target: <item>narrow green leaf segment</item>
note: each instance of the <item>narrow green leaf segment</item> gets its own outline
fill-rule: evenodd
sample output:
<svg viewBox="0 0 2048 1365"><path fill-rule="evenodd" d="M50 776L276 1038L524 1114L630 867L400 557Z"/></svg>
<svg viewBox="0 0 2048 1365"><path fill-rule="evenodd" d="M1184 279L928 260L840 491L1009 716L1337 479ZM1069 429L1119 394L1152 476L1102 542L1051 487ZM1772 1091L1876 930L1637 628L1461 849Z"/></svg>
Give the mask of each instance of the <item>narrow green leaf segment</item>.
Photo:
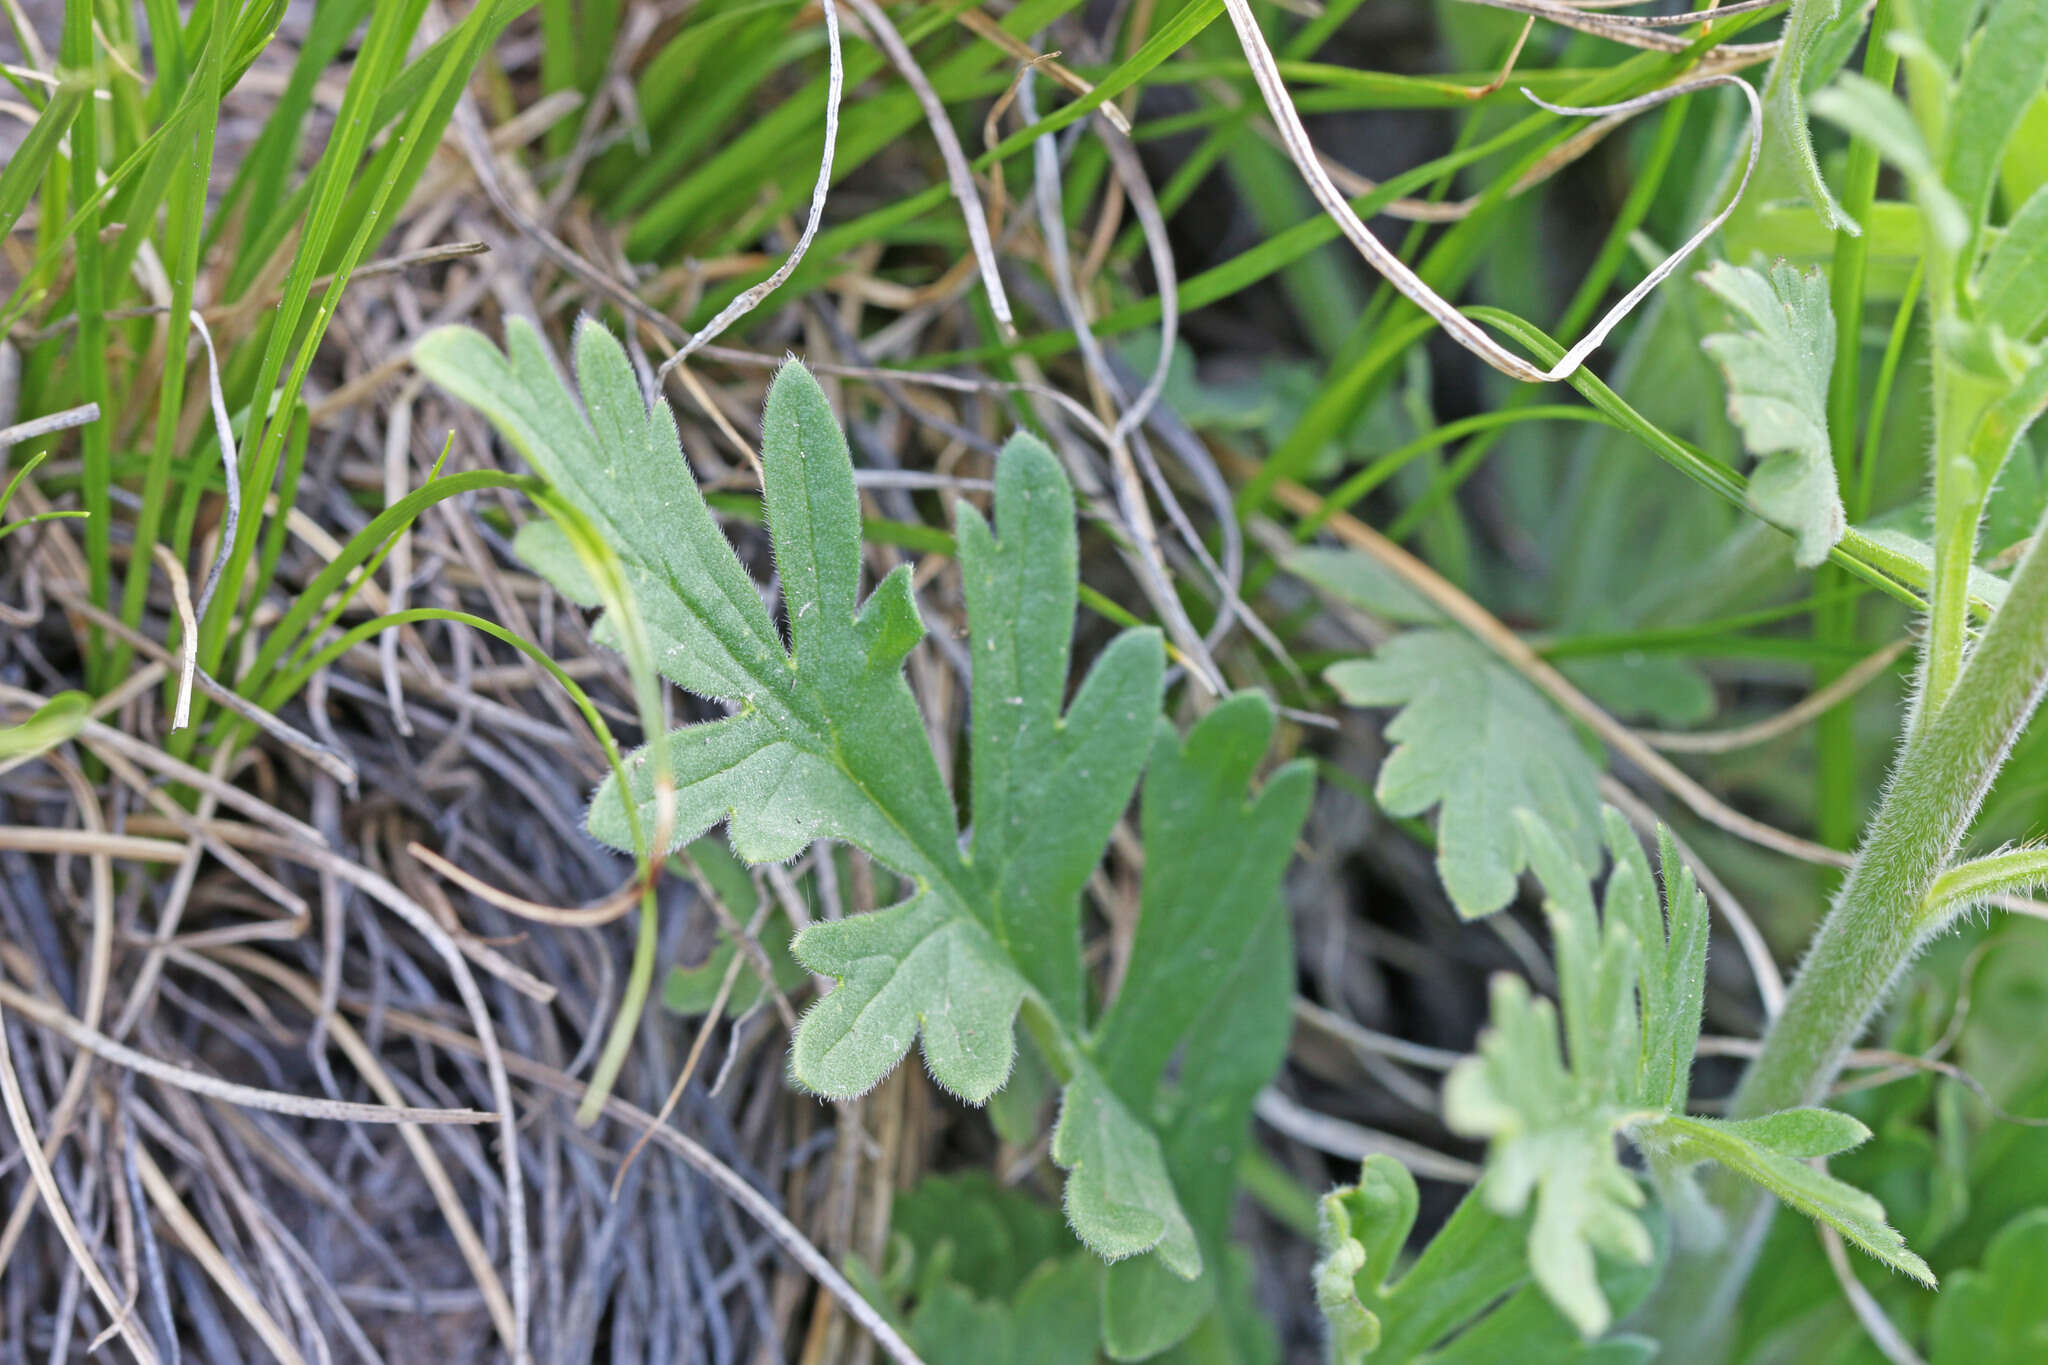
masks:
<svg viewBox="0 0 2048 1365"><path fill-rule="evenodd" d="M421 340L416 360L429 377L479 410L615 547L661 672L687 691L733 704L727 718L684 727L663 740L674 788L660 793L645 749L594 796L589 828L612 847L631 848L628 805L673 848L725 822L734 851L748 862L788 860L821 838L849 842L909 881L913 892L894 907L809 927L791 945L799 963L839 983L802 1017L791 1064L798 1082L828 1098L855 1097L886 1077L917 1039L933 1079L969 1103L984 1103L1011 1075L1018 1011L1065 1088L1051 1152L1068 1173L1065 1212L1081 1240L1108 1261L1149 1252L1179 1282L1203 1276L1203 1241L1176 1191L1192 1169L1161 1146L1159 1085L1169 1058L1223 998L1255 933L1272 933L1278 886L1313 790L1310 766L1297 760L1252 789L1275 726L1269 702L1253 692L1224 699L1184 739L1161 718L1164 648L1155 630L1129 629L1104 648L1067 702L1079 569L1073 495L1055 455L1032 436L1014 436L998 458L992 525L964 502L956 510L972 664L971 827L964 838L901 665L925 633L905 565L861 597L860 514L848 449L821 389L799 364L785 365L768 392L762 448L764 489L789 643L695 487L666 404L645 402L623 348L595 323L578 327L574 360L583 408L556 376L541 338L515 319L504 355L473 330L447 328ZM1140 817L1148 869L1139 934L1121 991L1097 1025L1090 1019L1081 955L1081 891L1149 765ZM590 587L543 531L518 546L569 598L590 604ZM1212 1297L1205 1290L1146 1320L1146 1332L1169 1340L1191 1328ZM1229 1104L1241 1131L1257 1084ZM595 627L601 640L617 639L608 616Z"/></svg>

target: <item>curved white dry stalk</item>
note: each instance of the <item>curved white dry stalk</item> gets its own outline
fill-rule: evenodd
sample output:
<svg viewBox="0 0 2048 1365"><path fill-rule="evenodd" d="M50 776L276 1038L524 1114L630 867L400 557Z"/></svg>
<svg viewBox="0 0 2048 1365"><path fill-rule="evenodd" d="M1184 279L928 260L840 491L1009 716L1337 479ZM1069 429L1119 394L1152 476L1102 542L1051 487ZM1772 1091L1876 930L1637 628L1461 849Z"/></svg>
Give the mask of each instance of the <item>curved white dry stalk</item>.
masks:
<svg viewBox="0 0 2048 1365"><path fill-rule="evenodd" d="M1035 195L1050 275L1089 372L1107 406L1123 409L1109 432L1107 452L1116 481L1117 504L1133 546L1131 562L1180 655L1211 696L1222 696L1227 689L1222 673L1172 587L1143 482L1133 458L1131 436L1163 388L1178 330L1177 279L1162 219L1131 149L1105 120L1097 118L1099 138L1129 194L1134 171L1137 189L1130 202L1150 201L1151 215L1140 215L1157 278L1162 313L1159 357L1137 405L1130 405L1091 328L1070 261L1060 190L1060 159L1056 137L1047 134L1034 139ZM1017 89L1025 118L1037 119L1034 89L1027 70Z"/></svg>
<svg viewBox="0 0 2048 1365"><path fill-rule="evenodd" d="M179 676L170 728L172 733L185 728L190 724L190 705L194 678L198 671L198 620L190 593L189 579L182 564L168 546L158 542L153 548L153 556L168 580L180 625Z"/></svg>
<svg viewBox="0 0 2048 1365"><path fill-rule="evenodd" d="M987 218L970 165L941 101L892 22L875 0L850 0L863 25L911 88L923 110L946 167L949 186L964 215L970 243L994 315L1004 336L1014 337L1015 329L1007 296L999 276L996 254L989 234Z"/></svg>
<svg viewBox="0 0 2048 1365"><path fill-rule="evenodd" d="M1225 0L1225 5L1265 102L1279 129L1285 149L1321 206L1365 259L1402 294L1437 321L1459 343L1495 369L1524 382L1552 382L1569 377L1649 292L1678 268L1729 216L1748 184L1761 150L1762 108L1755 90L1733 74L1713 74L1610 105L1587 107L1554 105L1523 89L1524 95L1546 111L1563 115L1607 117L1637 113L1712 86L1729 85L1741 90L1751 109L1749 157L1742 176L1727 205L1638 284L1550 369L1544 370L1505 348L1433 289L1365 226L1323 167L1283 81L1248 0Z"/></svg>
<svg viewBox="0 0 2048 1365"><path fill-rule="evenodd" d="M98 403L87 403L82 405L0 428L0 453L23 441L97 421L101 415ZM15 480L7 486L11 489L20 478L18 474Z"/></svg>
<svg viewBox="0 0 2048 1365"><path fill-rule="evenodd" d="M655 377L657 389L668 373L753 310L788 278L807 252L820 227L831 181L844 79L842 48L836 0L821 0L828 38L829 67L828 88L826 97L824 146L805 226L795 246L780 266L767 278L736 296L658 368Z"/></svg>
<svg viewBox="0 0 2048 1365"><path fill-rule="evenodd" d="M238 463L229 414L220 377L220 366L209 328L199 310L189 310L189 320L199 335L208 357L209 400L224 469L225 514L218 532L219 545L196 604L196 615L204 619L228 561L231 557L241 510L241 492Z"/></svg>

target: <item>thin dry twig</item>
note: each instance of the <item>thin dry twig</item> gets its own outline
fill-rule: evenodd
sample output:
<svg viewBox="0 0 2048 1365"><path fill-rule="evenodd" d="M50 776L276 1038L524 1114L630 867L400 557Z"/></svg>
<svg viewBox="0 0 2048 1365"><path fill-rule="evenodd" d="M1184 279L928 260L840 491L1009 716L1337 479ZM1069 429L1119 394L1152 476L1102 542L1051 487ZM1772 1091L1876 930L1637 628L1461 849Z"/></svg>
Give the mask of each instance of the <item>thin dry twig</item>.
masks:
<svg viewBox="0 0 2048 1365"><path fill-rule="evenodd" d="M312 1119L363 1123L477 1124L494 1121L500 1116L487 1111L364 1104L298 1096L239 1084L153 1057L85 1026L67 1012L0 980L0 1006L13 1010L101 1059L201 1096L244 1107Z"/></svg>
<svg viewBox="0 0 2048 1365"><path fill-rule="evenodd" d="M875 44L881 48L912 90L922 108L945 165L949 186L963 213L970 243L993 314L1004 337L1014 338L1016 333L1011 310L1001 279L985 211L967 158L945 108L891 20L875 0L851 0L854 10Z"/></svg>
<svg viewBox="0 0 2048 1365"><path fill-rule="evenodd" d="M1780 713L1748 725L1714 731L1637 731L1644 741L1665 752L1709 754L1726 753L1762 744L1802 727L1886 672L1911 645L1910 639L1901 639L1872 652L1833 680Z"/></svg>
<svg viewBox="0 0 2048 1365"><path fill-rule="evenodd" d="M41 1138L35 1132L16 1071L6 1034L4 1011L0 1011L0 1094L34 1187L79 1271L141 1365L158 1365L159 1357L147 1336L132 1319L124 1302L107 1279L73 1219L58 1186Z"/></svg>

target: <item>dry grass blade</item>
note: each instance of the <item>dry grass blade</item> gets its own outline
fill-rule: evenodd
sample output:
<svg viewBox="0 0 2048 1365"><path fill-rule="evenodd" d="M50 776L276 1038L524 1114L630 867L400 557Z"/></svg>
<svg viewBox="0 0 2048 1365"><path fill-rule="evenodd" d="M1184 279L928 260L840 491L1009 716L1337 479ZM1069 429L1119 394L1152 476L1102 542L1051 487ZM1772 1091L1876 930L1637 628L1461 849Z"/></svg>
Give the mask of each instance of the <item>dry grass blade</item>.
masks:
<svg viewBox="0 0 2048 1365"><path fill-rule="evenodd" d="M611 923L621 918L637 904L645 888L643 880L636 875L609 896L593 905L571 909L543 905L505 892L459 867L416 841L407 845L407 852L438 875L494 906L520 918L561 927L592 928Z"/></svg>
<svg viewBox="0 0 2048 1365"><path fill-rule="evenodd" d="M164 571L169 582L180 627L179 675L171 728L175 731L189 727L191 697L195 676L198 672L198 618L191 598L189 581L184 569L168 546L160 543L153 547L155 560Z"/></svg>
<svg viewBox="0 0 2048 1365"><path fill-rule="evenodd" d="M1904 638L1871 653L1830 682L1782 712L1752 724L1719 731L1639 731L1644 741L1666 752L1709 754L1725 753L1759 745L1796 730L1837 705L1888 670L1912 643Z"/></svg>
<svg viewBox="0 0 2048 1365"><path fill-rule="evenodd" d="M160 1357L106 1277L70 1214L29 1114L8 1043L4 1012L0 1012L0 1092L24 1162L43 1204L78 1269L140 1365L158 1365Z"/></svg>
<svg viewBox="0 0 2048 1365"><path fill-rule="evenodd" d="M652 1115L615 1095L604 1100L603 1113L637 1131L652 1128L654 1140L709 1179L763 1227L875 1340L900 1365L925 1365L921 1358L879 1312L855 1289L820 1250L761 1192L717 1156L671 1126L654 1124ZM483 1045L475 1038L432 1020L395 1008L382 1012L383 1026L464 1055L482 1057ZM310 1009L318 1002L317 986L296 972L256 955L230 950L220 957L246 970L257 972L282 986ZM588 1092L583 1082L541 1062L515 1053L502 1053L508 1071L568 1099L579 1100Z"/></svg>
<svg viewBox="0 0 2048 1365"><path fill-rule="evenodd" d="M218 552L208 572L198 599L197 613L204 618L227 564L232 557L242 506L241 480L231 421L222 385L219 360L210 331L203 317L195 310L190 313L190 321L207 354L209 403L223 469L225 493L223 520L218 532Z"/></svg>
<svg viewBox="0 0 2048 1365"><path fill-rule="evenodd" d="M892 21L874 0L850 0L872 40L882 49L916 96L944 161L950 188L963 213L970 243L992 311L1005 338L1014 338L1016 333L1009 301L1003 285L986 215L971 169L945 108Z"/></svg>

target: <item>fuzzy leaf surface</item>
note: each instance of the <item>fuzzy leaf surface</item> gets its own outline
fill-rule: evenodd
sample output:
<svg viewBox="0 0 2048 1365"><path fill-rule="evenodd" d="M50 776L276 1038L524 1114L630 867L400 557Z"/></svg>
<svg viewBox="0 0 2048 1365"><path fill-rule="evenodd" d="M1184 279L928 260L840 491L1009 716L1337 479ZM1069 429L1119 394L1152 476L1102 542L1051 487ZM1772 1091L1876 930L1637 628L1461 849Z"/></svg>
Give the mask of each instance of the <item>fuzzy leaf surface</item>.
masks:
<svg viewBox="0 0 2048 1365"><path fill-rule="evenodd" d="M1795 537L1794 560L1804 568L1820 564L1847 528L1828 437L1827 394L1834 361L1834 325L1826 278L1818 271L1808 274L1782 262L1766 273L1718 262L1698 277L1748 325L1740 332L1709 335L1702 345L1722 370L1727 384L1729 417L1743 433L1745 445L1760 461L1751 475L1745 501L1759 516Z"/></svg>
<svg viewBox="0 0 2048 1365"><path fill-rule="evenodd" d="M1613 1317L1596 1275L1595 1250L1624 1261L1646 1264L1654 1251L1650 1237L1636 1213L1645 1200L1640 1187L1619 1162L1613 1141L1614 1119L1606 1106L1586 1102L1559 1049L1557 1013L1547 1001L1533 999L1520 979L1502 974L1493 984L1489 1029L1481 1037L1478 1054L1454 1067L1444 1087L1445 1122L1454 1132L1490 1141L1483 1195L1496 1213L1513 1218L1535 1203L1527 1244L1531 1270L1552 1301L1590 1338L1604 1331Z"/></svg>
<svg viewBox="0 0 2048 1365"><path fill-rule="evenodd" d="M1841 0L1794 0L1783 29L1781 51L1769 74L1764 92L1767 105L1766 127L1776 131L1776 154L1788 159L1806 194L1830 230L1860 231L1827 186L1811 140L1804 95L1810 71L1824 64L1816 60L1828 46L1841 44L1845 29L1851 41L1864 21L1859 7Z"/></svg>
<svg viewBox="0 0 2048 1365"><path fill-rule="evenodd" d="M799 364L785 365L770 388L762 433L764 496L787 624L787 642L690 477L667 405L644 403L623 348L594 323L580 326L574 350L583 410L557 377L539 336L514 321L505 356L466 330L433 333L417 348L423 370L481 411L617 548L665 675L683 688L736 704L727 718L683 727L663 740L673 780L670 837L679 844L724 821L735 852L752 863L786 859L828 837L857 846L915 888L906 900L880 911L811 926L791 946L798 963L839 983L806 1013L792 1047L793 1075L821 1095L850 1098L880 1081L919 1039L932 1077L968 1102L984 1103L1011 1073L1018 1008L1040 1010L1068 1078L1052 1154L1070 1172L1064 1207L1081 1240L1110 1261L1154 1250L1173 1275L1193 1280L1204 1262L1149 1117L1132 1111L1086 1050L1078 897L1154 748L1165 657L1156 632L1130 630L1106 647L1064 708L1079 572L1072 495L1056 457L1031 437L1012 439L997 462L993 527L963 504L958 517L973 669L971 832L965 844L901 665L924 632L905 566L861 596L860 515L849 452L822 390ZM591 832L616 848L627 844L629 800L648 829L660 820L645 750L629 759L627 790L608 780L592 801ZM1250 767L1230 744L1207 758L1199 726L1183 778L1229 794L1233 809L1255 815L1268 804L1247 797ZM1267 702L1257 697L1220 706L1264 737L1272 726ZM560 567L542 536L537 568ZM1271 882L1251 905L1255 916L1273 902ZM1295 825L1266 831L1291 847Z"/></svg>
<svg viewBox="0 0 2048 1365"><path fill-rule="evenodd" d="M1933 1289L1937 1281L1926 1263L1907 1247L1903 1237L1887 1223L1882 1205L1870 1195L1808 1164L1805 1159L1849 1147L1868 1136L1868 1130L1851 1118L1826 1111L1794 1110L1746 1121L1729 1122L1672 1114L1637 1135L1639 1143L1683 1162L1712 1160L1771 1193L1785 1204L1836 1229L1847 1240L1880 1261Z"/></svg>
<svg viewBox="0 0 2048 1365"><path fill-rule="evenodd" d="M1395 747L1380 772L1375 792L1388 812L1416 816L1439 806L1437 866L1452 903L1467 919L1483 916L1510 902L1528 857L1512 811L1524 807L1537 813L1586 862L1597 853L1598 770L1567 721L1539 693L1480 644L1455 631L1424 629L1397 635L1370 658L1333 664L1324 675L1348 705L1403 707L1385 731Z"/></svg>

